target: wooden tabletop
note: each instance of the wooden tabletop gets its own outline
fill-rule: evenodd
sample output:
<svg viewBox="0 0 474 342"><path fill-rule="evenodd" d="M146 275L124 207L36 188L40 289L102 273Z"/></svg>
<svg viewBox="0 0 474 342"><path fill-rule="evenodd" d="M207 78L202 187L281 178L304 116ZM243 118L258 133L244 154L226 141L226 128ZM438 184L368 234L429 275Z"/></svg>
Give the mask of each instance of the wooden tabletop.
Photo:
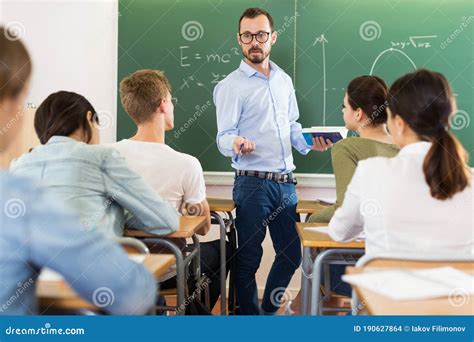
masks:
<svg viewBox="0 0 474 342"><path fill-rule="evenodd" d="M321 210L325 208L326 206L321 204L318 200L299 200L297 206L297 210L296 208L297 213L308 214L312 214Z"/></svg>
<svg viewBox="0 0 474 342"><path fill-rule="evenodd" d="M361 303L363 303L367 309L369 314L374 315L474 315L474 296L461 297L453 303L448 297L420 300L400 301L394 300L368 290L355 286L355 289ZM387 269L378 267L346 267L346 274L355 274ZM474 275L474 269L463 269L464 271Z"/></svg>
<svg viewBox="0 0 474 342"><path fill-rule="evenodd" d="M180 225L179 230L174 233L167 235L158 237L174 238L189 238L191 237L206 224L206 216L180 216ZM131 228L127 228L124 232L124 236L138 238L155 237L159 236L144 231Z"/></svg>
<svg viewBox="0 0 474 342"><path fill-rule="evenodd" d="M97 307L91 303L81 298L70 286L65 280L61 279L62 280L39 280L37 283L37 297L41 308L72 309L70 310L85 309L97 310ZM173 266L175 263L175 258L173 255L163 254L150 254L145 256L143 264L157 279Z"/></svg>
<svg viewBox="0 0 474 342"><path fill-rule="evenodd" d="M345 243L333 241L328 234L307 230L306 231L305 227L315 227L317 226L322 227L327 226L327 223L297 223L296 227L299 236L304 247L325 248L365 248L365 241L354 241Z"/></svg>
<svg viewBox="0 0 474 342"><path fill-rule="evenodd" d="M231 199L211 198L207 198L208 203L210 208L210 211L221 212L230 212L235 209L235 204L233 200Z"/></svg>

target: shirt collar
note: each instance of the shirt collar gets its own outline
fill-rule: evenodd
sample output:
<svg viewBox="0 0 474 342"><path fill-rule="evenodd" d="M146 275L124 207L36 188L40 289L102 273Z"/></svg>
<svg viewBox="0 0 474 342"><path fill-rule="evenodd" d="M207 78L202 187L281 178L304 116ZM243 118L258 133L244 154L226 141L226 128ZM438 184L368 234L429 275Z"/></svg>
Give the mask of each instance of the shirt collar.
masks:
<svg viewBox="0 0 474 342"><path fill-rule="evenodd" d="M253 68L243 60L242 60L240 64L239 69L245 73L249 78L257 74L263 76L263 75ZM276 64L270 60L269 63L271 71L270 76L272 78L272 74L282 69Z"/></svg>
<svg viewBox="0 0 474 342"><path fill-rule="evenodd" d="M413 154L426 154L431 147L433 143L425 141L421 141L421 142L412 143L405 146L400 150L398 155Z"/></svg>
<svg viewBox="0 0 474 342"><path fill-rule="evenodd" d="M66 136L53 136L48 140L47 144L55 143L66 142L76 142L78 141L74 139Z"/></svg>

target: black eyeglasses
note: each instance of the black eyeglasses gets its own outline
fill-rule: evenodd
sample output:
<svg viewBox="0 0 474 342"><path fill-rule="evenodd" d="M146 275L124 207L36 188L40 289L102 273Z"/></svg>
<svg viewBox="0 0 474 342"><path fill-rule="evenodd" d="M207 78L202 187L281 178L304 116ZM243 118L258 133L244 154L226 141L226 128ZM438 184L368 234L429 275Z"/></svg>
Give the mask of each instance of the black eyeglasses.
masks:
<svg viewBox="0 0 474 342"><path fill-rule="evenodd" d="M245 44L250 44L253 40L255 36L256 41L260 43L266 43L268 40L270 36L271 32L260 31L257 33L253 34L249 32L246 32L239 34L240 40Z"/></svg>

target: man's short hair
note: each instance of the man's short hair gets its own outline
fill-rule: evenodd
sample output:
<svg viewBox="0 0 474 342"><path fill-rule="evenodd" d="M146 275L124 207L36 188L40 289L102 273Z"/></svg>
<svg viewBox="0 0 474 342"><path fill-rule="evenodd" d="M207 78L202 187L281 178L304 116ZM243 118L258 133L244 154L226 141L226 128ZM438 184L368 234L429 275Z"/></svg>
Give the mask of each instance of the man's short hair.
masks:
<svg viewBox="0 0 474 342"><path fill-rule="evenodd" d="M156 109L160 104L162 99L166 97L168 92L171 92L171 87L168 80L162 71L158 70L145 69L137 71L123 79L120 83L120 95L122 106L128 114L137 125L144 123L151 120Z"/></svg>
<svg viewBox="0 0 474 342"><path fill-rule="evenodd" d="M266 16L269 22L272 33L274 30L274 25L272 16L266 11L260 8L247 8L240 17L239 22L238 32L240 32L240 27L241 21L245 18L254 18L260 15L262 15Z"/></svg>

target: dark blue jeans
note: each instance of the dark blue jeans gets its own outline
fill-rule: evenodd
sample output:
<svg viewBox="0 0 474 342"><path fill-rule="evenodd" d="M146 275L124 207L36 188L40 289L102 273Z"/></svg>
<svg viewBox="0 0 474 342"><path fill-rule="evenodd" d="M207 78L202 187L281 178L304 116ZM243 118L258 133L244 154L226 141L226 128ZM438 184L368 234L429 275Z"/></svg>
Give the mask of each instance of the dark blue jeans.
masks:
<svg viewBox="0 0 474 342"><path fill-rule="evenodd" d="M236 258L235 280L236 292L241 314L248 315L260 315L256 280L255 275L260 265L263 252L262 245L268 226L276 256L267 279L262 304L263 311L267 313L274 313L281 304L281 300L288 284L301 261L301 247L294 223L300 221L296 212L297 198L294 184L288 183L278 183L270 180L247 176L238 176L235 180L233 192L233 198L236 205L236 226L238 237L238 248Z"/></svg>

